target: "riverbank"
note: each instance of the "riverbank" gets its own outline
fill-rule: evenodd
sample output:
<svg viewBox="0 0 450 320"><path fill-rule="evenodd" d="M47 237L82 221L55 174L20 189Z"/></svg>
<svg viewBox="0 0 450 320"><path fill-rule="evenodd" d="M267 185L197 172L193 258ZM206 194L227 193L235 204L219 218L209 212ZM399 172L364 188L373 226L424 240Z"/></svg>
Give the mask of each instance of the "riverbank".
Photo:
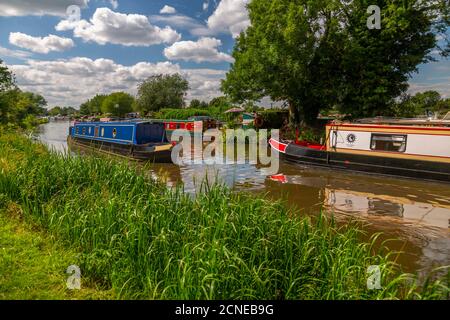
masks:
<svg viewBox="0 0 450 320"><path fill-rule="evenodd" d="M372 243L361 243L358 239L361 232L356 224L339 229L324 217L313 223L308 219L299 217L282 204L243 193L234 193L220 186L210 188L194 199L186 195L180 190L169 190L164 184L148 179L132 166L105 158L79 157L64 157L50 152L43 146L15 134L2 134L0 138L0 210L13 206L20 208L24 221L38 225L61 246L78 254L80 268L84 279L102 289L115 293L113 298L140 299L315 299L448 298L448 283L438 282L418 290L408 275L401 275L399 270L388 261L389 252L373 252ZM372 265L380 265L382 290L368 290L366 269Z"/></svg>
<svg viewBox="0 0 450 320"><path fill-rule="evenodd" d="M66 282L69 275L65 273L67 267L78 262L77 252L60 246L55 238L43 231L37 226L23 221L20 208L11 203L0 211L0 300L6 299L17 300L30 299L37 300L86 299L110 299L113 294L95 288L95 283L83 283L81 290L67 290Z"/></svg>

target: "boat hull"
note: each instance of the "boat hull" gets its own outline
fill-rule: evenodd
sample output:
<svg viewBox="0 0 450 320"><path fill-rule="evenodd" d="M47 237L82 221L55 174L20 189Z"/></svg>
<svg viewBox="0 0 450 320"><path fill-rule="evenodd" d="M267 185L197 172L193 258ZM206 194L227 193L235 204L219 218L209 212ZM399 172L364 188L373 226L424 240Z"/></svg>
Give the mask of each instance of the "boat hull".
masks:
<svg viewBox="0 0 450 320"><path fill-rule="evenodd" d="M411 159L361 155L341 152L331 152L324 150L318 150L297 145L292 143L283 145L283 150L280 150L279 145L271 143L272 147L278 151L283 159L288 162L304 165L311 165L342 170L348 170L373 174L396 176L410 178L445 182L450 183L450 163L441 162L426 161Z"/></svg>
<svg viewBox="0 0 450 320"><path fill-rule="evenodd" d="M69 146L74 146L91 149L92 150L108 154L112 154L134 160L141 161L149 161L159 163L171 163L172 161L171 157L172 147L168 148L166 144L150 146L142 146L118 144L111 142L106 142L90 139L84 139L68 136L68 142Z"/></svg>

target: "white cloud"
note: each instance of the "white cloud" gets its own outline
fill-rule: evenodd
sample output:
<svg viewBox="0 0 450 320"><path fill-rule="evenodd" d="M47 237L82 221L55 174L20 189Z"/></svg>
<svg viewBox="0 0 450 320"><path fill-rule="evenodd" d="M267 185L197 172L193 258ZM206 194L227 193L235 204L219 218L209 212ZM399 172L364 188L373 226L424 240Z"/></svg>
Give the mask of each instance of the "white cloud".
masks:
<svg viewBox="0 0 450 320"><path fill-rule="evenodd" d="M204 11L208 10L209 6L209 0L205 0L202 6L203 11Z"/></svg>
<svg viewBox="0 0 450 320"><path fill-rule="evenodd" d="M5 57L10 57L18 59L28 59L32 54L29 52L18 50L13 50L6 48L0 46L0 56Z"/></svg>
<svg viewBox="0 0 450 320"><path fill-rule="evenodd" d="M18 32L14 32L9 34L9 42L14 45L38 53L46 54L52 51L64 51L74 47L74 43L72 39L60 37L55 35L51 35L44 37L35 37L22 33Z"/></svg>
<svg viewBox="0 0 450 320"><path fill-rule="evenodd" d="M187 29L192 35L201 36L205 36L210 34L210 30L206 27L208 26L202 24L198 21L188 16L179 14L172 15L154 15L150 16L150 20L154 23L159 23L182 29Z"/></svg>
<svg viewBox="0 0 450 320"><path fill-rule="evenodd" d="M214 12L208 19L207 24L210 30L215 34L220 33L229 33L235 38L250 25L250 22L246 6L249 2L249 0L222 0L219 4Z"/></svg>
<svg viewBox="0 0 450 320"><path fill-rule="evenodd" d="M41 16L45 15L60 16L65 16L67 8L72 5L76 5L82 8L87 7L89 0L19 0L0 0L0 16L21 16L34 15Z"/></svg>
<svg viewBox="0 0 450 320"><path fill-rule="evenodd" d="M160 10L160 14L175 14L177 12L175 8L167 5L166 5Z"/></svg>
<svg viewBox="0 0 450 320"><path fill-rule="evenodd" d="M195 42L193 41L182 41L174 43L171 47L166 48L164 51L165 56L170 60L174 60L193 61L198 63L207 62L234 62L234 59L229 55L218 51L218 47L222 44L220 40L215 38L204 37Z"/></svg>
<svg viewBox="0 0 450 320"><path fill-rule="evenodd" d="M117 9L119 5L118 0L109 0L110 3L113 9Z"/></svg>
<svg viewBox="0 0 450 320"><path fill-rule="evenodd" d="M146 16L135 14L124 14L115 12L107 8L98 8L89 22L85 20L81 20L77 22L71 22L67 20L61 21L55 28L59 31L66 31L72 29L74 30L74 36L82 39L87 42L91 41L103 45L108 43L129 46L149 46L164 43L170 44L180 40L181 36L174 30L169 27L162 28L152 25Z"/></svg>
<svg viewBox="0 0 450 320"><path fill-rule="evenodd" d="M205 24L188 16L179 14L167 16L163 15L154 15L150 16L150 21L157 23L161 23L178 28L187 29L192 35L199 36L210 36L223 33L226 34L230 34L235 38L243 31L245 31L250 24L248 13L246 6L250 0L222 0L213 13L208 19ZM203 4L204 11L208 10L210 2L206 0Z"/></svg>
<svg viewBox="0 0 450 320"><path fill-rule="evenodd" d="M83 102L98 93L110 93L114 91L125 91L135 95L138 83L150 76L158 74L167 74L180 73L188 79L191 88L187 98L192 99L209 100L220 95L220 82L225 76L225 71L210 69L182 69L179 65L168 62L160 62L156 63L142 62L129 66L118 64L109 59L99 59L95 60L83 57L50 61L28 60L26 64L8 66L16 73L17 82L21 89L42 94L48 101L50 106L58 105L65 106L78 106Z"/></svg>

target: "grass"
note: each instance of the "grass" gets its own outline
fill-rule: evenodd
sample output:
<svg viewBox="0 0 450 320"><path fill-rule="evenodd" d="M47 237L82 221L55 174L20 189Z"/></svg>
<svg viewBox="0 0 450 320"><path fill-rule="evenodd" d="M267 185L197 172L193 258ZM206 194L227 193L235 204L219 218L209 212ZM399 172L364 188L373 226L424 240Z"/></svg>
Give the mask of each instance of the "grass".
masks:
<svg viewBox="0 0 450 320"><path fill-rule="evenodd" d="M78 257L76 252L63 248L52 238L35 226L26 223L20 219L20 208L11 204L0 212L0 300L7 299L15 300L30 299L48 300L63 299L107 299L111 297L110 293L95 289L95 284L89 283L83 283L81 290L67 290L66 282L69 275L65 273L68 266L78 263Z"/></svg>
<svg viewBox="0 0 450 320"><path fill-rule="evenodd" d="M358 240L361 232L356 224L341 229L322 215L313 223L306 218L298 217L282 204L242 193L234 193L221 186L205 188L205 192L194 199L186 195L179 189L167 189L165 185L147 178L133 166L105 158L63 156L48 152L44 146L17 135L4 133L0 138L0 210L13 206L19 208L24 221L40 226L64 248L77 253L84 280L100 289L113 293L117 299L449 299L449 277L426 282L420 288L412 275L401 274L399 268L389 261L389 251L376 252L374 248L375 239L367 244ZM380 265L382 290L368 290L366 269L371 265Z"/></svg>

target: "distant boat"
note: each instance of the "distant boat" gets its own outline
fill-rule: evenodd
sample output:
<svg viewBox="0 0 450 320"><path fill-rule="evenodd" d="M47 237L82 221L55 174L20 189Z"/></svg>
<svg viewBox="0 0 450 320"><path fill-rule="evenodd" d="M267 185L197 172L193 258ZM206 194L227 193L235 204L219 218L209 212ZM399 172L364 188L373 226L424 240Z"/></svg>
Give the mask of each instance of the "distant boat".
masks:
<svg viewBox="0 0 450 320"><path fill-rule="evenodd" d="M172 137L173 133L177 130L185 130L189 132L192 137L198 137L204 141L209 141L210 137L204 134L206 130L213 129L217 129L219 125L218 121L208 116L195 116L189 118L186 120L172 120L168 119L162 120L157 120L164 123L167 134L169 141L172 141Z"/></svg>
<svg viewBox="0 0 450 320"><path fill-rule="evenodd" d="M169 142L167 137L164 123L160 122L146 121L110 121L106 122L76 122L69 129L68 143L85 147L93 148L102 152L116 154L121 156L138 160L146 160L156 162L171 162L171 155L173 144Z"/></svg>
<svg viewBox="0 0 450 320"><path fill-rule="evenodd" d="M450 182L450 121L441 120L435 121L416 119L403 120L397 119L388 120L382 119L368 119L355 123L330 122L326 127L326 144L311 143L307 141L287 141L270 139L269 143L274 150L279 152L286 161L304 165L311 165L379 174L440 181Z"/></svg>

